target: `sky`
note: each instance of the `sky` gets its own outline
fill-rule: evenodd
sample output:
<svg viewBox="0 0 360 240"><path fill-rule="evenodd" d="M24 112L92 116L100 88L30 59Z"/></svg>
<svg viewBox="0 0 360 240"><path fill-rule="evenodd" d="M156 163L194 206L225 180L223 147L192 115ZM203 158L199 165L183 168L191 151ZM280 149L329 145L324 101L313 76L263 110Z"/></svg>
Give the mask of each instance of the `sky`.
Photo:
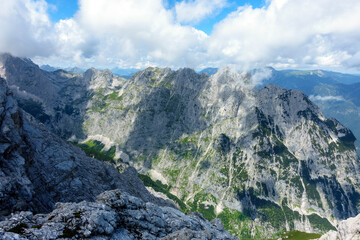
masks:
<svg viewBox="0 0 360 240"><path fill-rule="evenodd" d="M178 68L185 67L200 69L207 67L219 67L230 66L240 69L247 70L269 66L279 69L321 69L345 72L360 73L360 0L186 0L20 0L2 0L2 6L0 10L0 52L7 52L17 56L30 58L37 63L61 67L77 66L84 68L92 67L101 68L144 68L150 66Z"/></svg>

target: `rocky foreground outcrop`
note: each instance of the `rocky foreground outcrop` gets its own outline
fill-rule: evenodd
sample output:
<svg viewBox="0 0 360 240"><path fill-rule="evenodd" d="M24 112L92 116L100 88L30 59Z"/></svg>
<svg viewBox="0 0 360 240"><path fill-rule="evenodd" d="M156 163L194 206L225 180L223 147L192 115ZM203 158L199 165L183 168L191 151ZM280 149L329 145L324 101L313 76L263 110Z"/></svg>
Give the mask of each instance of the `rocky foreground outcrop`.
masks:
<svg viewBox="0 0 360 240"><path fill-rule="evenodd" d="M339 240L337 239L344 240L360 240L360 214L355 217L351 218L349 218L346 220L340 222L337 228L338 231L330 231L321 237L320 240Z"/></svg>
<svg viewBox="0 0 360 240"><path fill-rule="evenodd" d="M210 223L199 214L195 213L185 214L171 207L160 207L152 203L143 201L120 190L112 190L100 194L95 202L65 203L58 203L55 210L48 214L42 214L34 215L30 212L22 212L13 215L5 221L0 222L0 238L11 239L56 239L60 238L71 239L80 239L84 238L93 239L167 239L237 239L224 230L220 220L216 219Z"/></svg>

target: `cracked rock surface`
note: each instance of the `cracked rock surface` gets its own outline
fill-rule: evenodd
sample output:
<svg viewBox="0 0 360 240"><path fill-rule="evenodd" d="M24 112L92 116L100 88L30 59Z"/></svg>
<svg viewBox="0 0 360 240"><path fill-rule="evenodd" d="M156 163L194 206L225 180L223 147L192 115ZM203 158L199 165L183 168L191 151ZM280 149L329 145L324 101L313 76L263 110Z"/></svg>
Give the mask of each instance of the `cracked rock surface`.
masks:
<svg viewBox="0 0 360 240"><path fill-rule="evenodd" d="M13 215L0 223L0 238L11 239L79 239L83 238L92 239L164 239L168 240L173 239L181 239L185 240L196 239L225 239L234 240L239 238L231 236L228 232L224 230L220 220L217 219L210 222L203 218L201 214L195 213L191 213L185 214L171 207L161 207L155 204L141 200L117 189L117 190L106 191L98 196L96 202L64 203L60 203L56 204L56 209L50 213L33 215L31 212L21 212Z"/></svg>

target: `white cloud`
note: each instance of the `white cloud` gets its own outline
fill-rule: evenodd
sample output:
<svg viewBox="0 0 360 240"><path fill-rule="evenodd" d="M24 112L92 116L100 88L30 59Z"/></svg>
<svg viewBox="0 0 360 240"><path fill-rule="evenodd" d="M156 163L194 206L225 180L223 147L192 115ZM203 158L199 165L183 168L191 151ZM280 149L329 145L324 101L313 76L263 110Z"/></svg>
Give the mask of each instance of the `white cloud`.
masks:
<svg viewBox="0 0 360 240"><path fill-rule="evenodd" d="M96 66L107 67L111 66L126 67L151 65L172 66L191 66L195 67L198 63L203 52L201 43L206 40L207 35L201 31L189 26L182 26L175 21L173 14L170 10L166 10L162 4L162 0L139 0L135 1L127 0L109 0L105 1L91 0L82 0L79 2L80 8L73 19L63 20L56 24L56 34L59 36L58 43L60 58L67 59L68 62L73 61L80 65L87 65L92 64Z"/></svg>
<svg viewBox="0 0 360 240"><path fill-rule="evenodd" d="M0 19L0 52L8 52L15 55L27 57L42 56L48 56L53 51L53 47L51 39L52 35L47 34L51 31L51 24L47 12L47 3L43 0L39 0L35 1L31 0L1 0Z"/></svg>
<svg viewBox="0 0 360 240"><path fill-rule="evenodd" d="M215 12L218 12L227 5L227 1L225 0L186 0L188 1L183 1L176 3L175 9L176 15L177 20L182 23L197 23Z"/></svg>
<svg viewBox="0 0 360 240"><path fill-rule="evenodd" d="M272 70L268 68L260 68L262 69L257 69L251 77L252 83L254 86L261 85L263 81L271 77L272 75Z"/></svg>
<svg viewBox="0 0 360 240"><path fill-rule="evenodd" d="M293 67L341 67L346 62L351 63L351 59L360 48L360 0L346 0L342 1L332 0L272 0L266 8L254 9L250 6L241 7L215 26L213 33L209 40L208 52L212 59L218 59L222 62L239 64L252 67L260 65L267 65Z"/></svg>
<svg viewBox="0 0 360 240"><path fill-rule="evenodd" d="M341 96L330 96L332 95L326 96L314 95L310 95L309 98L312 101L345 101L343 97Z"/></svg>
<svg viewBox="0 0 360 240"><path fill-rule="evenodd" d="M258 68L268 65L278 68L297 68L356 69L360 71L360 0L277 0L267 1L266 7L260 9L245 5L240 7L216 25L210 36L195 28L180 23L196 23L214 14L226 4L226 0L185 0L175 5L174 9L169 9L164 6L163 0L79 0L79 11L71 18L51 24L47 12L49 7L44 0L3 0L0 12L0 51L33 58L40 64L47 63L55 65L89 67L142 67L151 65L175 67L198 67L205 66L222 67L227 64L243 69Z"/></svg>

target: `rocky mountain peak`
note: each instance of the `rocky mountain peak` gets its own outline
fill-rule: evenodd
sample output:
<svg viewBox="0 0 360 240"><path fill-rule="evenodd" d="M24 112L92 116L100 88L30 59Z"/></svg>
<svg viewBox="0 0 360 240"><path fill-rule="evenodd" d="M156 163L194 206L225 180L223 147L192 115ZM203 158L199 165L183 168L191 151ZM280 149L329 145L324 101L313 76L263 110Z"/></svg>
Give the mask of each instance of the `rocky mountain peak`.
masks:
<svg viewBox="0 0 360 240"><path fill-rule="evenodd" d="M181 68L176 72L178 72L179 78L192 79L197 78L197 77L199 74L194 70L190 68Z"/></svg>
<svg viewBox="0 0 360 240"><path fill-rule="evenodd" d="M287 90L273 84L270 84L263 87L258 94L258 101L261 107L265 114L270 116L273 118L283 118L283 121L291 124L295 121L299 121L299 117L303 117L314 120L318 118L322 120L325 119L321 111L315 104L311 102L305 94L299 91L295 90Z"/></svg>
<svg viewBox="0 0 360 240"><path fill-rule="evenodd" d="M84 80L85 83L88 84L88 88L93 90L109 88L118 86L120 83L118 79L121 78L112 74L110 70L107 69L103 70L98 70L94 68L90 68L83 74Z"/></svg>
<svg viewBox="0 0 360 240"><path fill-rule="evenodd" d="M240 80L240 75L236 73L233 72L230 67L225 67L223 68L218 70L217 73L214 74L213 77L211 77L216 83L220 84L224 84L232 82L239 80Z"/></svg>
<svg viewBox="0 0 360 240"><path fill-rule="evenodd" d="M16 65L20 63L18 62L22 62L27 64L32 65L36 68L40 68L35 64L33 63L31 59L27 58L25 58L15 57L8 53L1 53L0 56L0 61L3 65L7 65L9 68L11 65ZM14 67L16 66L12 66Z"/></svg>
<svg viewBox="0 0 360 240"><path fill-rule="evenodd" d="M153 67L149 67L141 71L136 72L130 79L132 82L133 80L135 84L144 85L155 85L163 80L165 76L170 75L171 75L172 71L170 68L161 68Z"/></svg>
<svg viewBox="0 0 360 240"><path fill-rule="evenodd" d="M33 95L33 99L46 98L50 102L54 102L59 88L52 80L48 75L29 59L14 57L8 54L2 54L0 57L0 61L3 66L3 72L2 77L6 80L9 87L17 91L14 91L15 94L29 95Z"/></svg>
<svg viewBox="0 0 360 240"><path fill-rule="evenodd" d="M13 57L12 55L5 53L4 54L0 54L0 62L3 68L7 69L6 70L6 75L2 76L1 76L9 81L13 80L12 78L15 73L20 72L25 75L27 75L23 77L30 78L34 78L40 69L38 65L34 64L30 59L26 58ZM20 80L22 79L17 79Z"/></svg>
<svg viewBox="0 0 360 240"><path fill-rule="evenodd" d="M99 70L96 69L92 67L93 68L90 68L84 72L84 76L87 78L92 78Z"/></svg>

